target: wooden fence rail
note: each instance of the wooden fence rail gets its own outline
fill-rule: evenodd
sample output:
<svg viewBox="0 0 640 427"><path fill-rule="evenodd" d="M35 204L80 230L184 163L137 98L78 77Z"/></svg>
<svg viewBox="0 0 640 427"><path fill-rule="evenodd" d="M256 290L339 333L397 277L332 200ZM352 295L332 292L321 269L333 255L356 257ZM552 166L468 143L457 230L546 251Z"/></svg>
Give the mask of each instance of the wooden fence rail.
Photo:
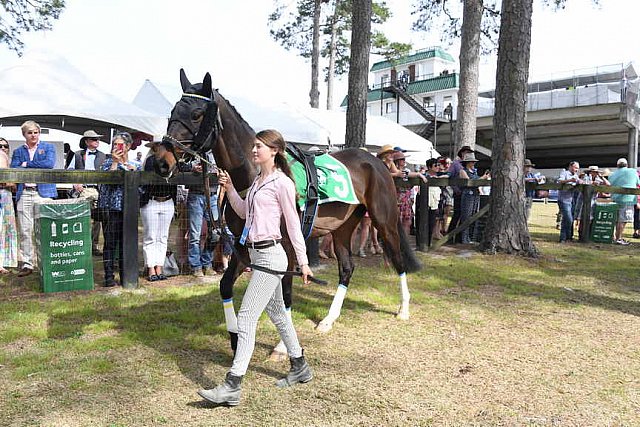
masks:
<svg viewBox="0 0 640 427"><path fill-rule="evenodd" d="M416 234L416 246L419 251L429 250L428 241L429 232L428 227L429 220L428 197L428 187L434 185L440 187L450 186L473 187L490 186L492 181L477 179L473 180L441 178L430 178L425 184L418 177L405 181L396 177L395 181L396 187L406 187L419 186L420 210L416 214L420 228ZM554 190L577 191L581 192L584 200L591 200L596 192L640 195L640 188L627 188L586 184L577 184L577 185L553 183L538 184L534 183L525 183L525 189L530 190ZM588 204L583 204L580 221L579 238L580 242L587 243L591 240L588 227L591 221L591 210L583 208ZM438 247L449 239L459 232L459 230L465 228L463 224L439 241L437 245Z"/></svg>
<svg viewBox="0 0 640 427"><path fill-rule="evenodd" d="M138 219L140 210L138 189L140 185L167 183L177 185L198 185L203 183L203 178L201 174L189 173L180 173L168 181L151 172L123 171L98 171L43 169L0 169L0 182L22 183L27 182L65 184L112 184L123 185L123 252L121 256L123 263L124 277L120 278L124 288L136 288L138 284ZM217 182L217 175L210 175L210 182L213 186Z"/></svg>
<svg viewBox="0 0 640 427"><path fill-rule="evenodd" d="M23 183L27 182L65 184L119 184L124 186L123 223L123 246L124 276L121 280L124 288L135 288L138 284L138 246L139 186L149 184L198 185L203 183L202 175L194 173L179 173L168 181L151 172L115 171L91 171L47 169L21 169L0 169L0 182ZM452 185L472 187L491 186L491 180L474 180L439 178L430 178L426 184L418 179L403 180L395 179L396 187L420 186L420 211L415 213L419 218L420 229L417 234L417 250L424 251L428 249L428 189L431 184L441 187ZM579 184L575 186L567 184L548 183L544 184L526 183L526 189L543 190L570 190L581 191L585 200L590 200L595 192L627 194L640 194L640 189L631 189L616 187ZM581 224L590 224L590 209L583 209L581 220ZM588 230L580 230L580 241L589 242ZM217 175L210 175L210 181L212 185L217 183Z"/></svg>

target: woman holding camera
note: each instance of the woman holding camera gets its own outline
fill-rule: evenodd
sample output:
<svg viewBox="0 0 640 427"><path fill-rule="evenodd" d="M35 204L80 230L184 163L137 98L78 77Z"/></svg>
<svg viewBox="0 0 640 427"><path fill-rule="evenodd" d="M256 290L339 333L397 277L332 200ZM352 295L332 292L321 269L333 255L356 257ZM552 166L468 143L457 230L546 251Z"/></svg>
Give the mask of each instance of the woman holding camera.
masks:
<svg viewBox="0 0 640 427"><path fill-rule="evenodd" d="M105 287L111 287L119 285L114 276L114 269L116 250L119 255L119 263L120 281L123 276L123 260L122 256L123 250L123 200L124 192L123 185L99 185L98 209L102 210L103 218L103 227L104 241L103 256L105 276ZM139 170L140 166L128 160L128 153L133 141L131 135L125 131L115 135L112 141L111 157L107 158L102 166L102 171L112 171L121 170L126 171Z"/></svg>

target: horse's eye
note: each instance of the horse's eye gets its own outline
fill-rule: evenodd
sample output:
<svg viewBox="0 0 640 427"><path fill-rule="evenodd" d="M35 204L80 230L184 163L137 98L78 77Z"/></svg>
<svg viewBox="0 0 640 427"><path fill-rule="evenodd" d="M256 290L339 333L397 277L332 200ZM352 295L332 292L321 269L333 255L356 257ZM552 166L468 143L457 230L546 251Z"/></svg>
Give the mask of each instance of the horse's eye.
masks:
<svg viewBox="0 0 640 427"><path fill-rule="evenodd" d="M196 109L198 110L194 110L191 115L191 119L194 121L198 121L202 119L204 115L204 110L200 109Z"/></svg>

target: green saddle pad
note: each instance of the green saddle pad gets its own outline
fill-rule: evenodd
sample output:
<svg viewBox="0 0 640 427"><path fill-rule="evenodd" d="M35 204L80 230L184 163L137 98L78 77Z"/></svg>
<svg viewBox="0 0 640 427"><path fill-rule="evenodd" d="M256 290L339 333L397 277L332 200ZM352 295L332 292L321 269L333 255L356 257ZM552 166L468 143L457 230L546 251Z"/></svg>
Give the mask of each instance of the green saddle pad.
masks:
<svg viewBox="0 0 640 427"><path fill-rule="evenodd" d="M315 156L315 162L318 178L319 204L337 201L349 204L360 204L360 201L356 197L349 171L344 165L333 157L327 154L324 154L319 156ZM287 152L287 159L294 177L296 190L299 195L298 203L301 208L305 205L307 184L306 173L303 165L294 159Z"/></svg>

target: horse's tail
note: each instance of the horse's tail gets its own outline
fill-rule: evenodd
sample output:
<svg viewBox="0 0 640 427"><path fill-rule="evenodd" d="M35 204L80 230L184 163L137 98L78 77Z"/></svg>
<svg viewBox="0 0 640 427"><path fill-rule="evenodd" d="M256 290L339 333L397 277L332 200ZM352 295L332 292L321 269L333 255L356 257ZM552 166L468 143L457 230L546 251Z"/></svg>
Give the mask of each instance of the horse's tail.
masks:
<svg viewBox="0 0 640 427"><path fill-rule="evenodd" d="M397 227L399 236L400 244L400 248L401 254L404 264L406 273L410 273L418 271L422 268L422 265L415 253L409 242L408 237L405 232L400 219L398 219Z"/></svg>

